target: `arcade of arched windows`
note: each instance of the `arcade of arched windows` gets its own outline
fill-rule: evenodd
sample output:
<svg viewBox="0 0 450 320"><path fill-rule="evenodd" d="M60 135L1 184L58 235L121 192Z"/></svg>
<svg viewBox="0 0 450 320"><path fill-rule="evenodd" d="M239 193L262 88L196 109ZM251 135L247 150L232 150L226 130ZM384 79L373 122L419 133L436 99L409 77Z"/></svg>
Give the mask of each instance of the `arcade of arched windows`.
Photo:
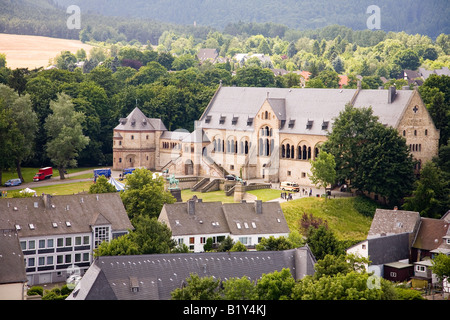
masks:
<svg viewBox="0 0 450 320"><path fill-rule="evenodd" d="M229 137L226 141L221 139L222 138L218 137L213 139L213 152L219 153L238 154L243 154L247 155L251 146L251 142L249 142L248 138L243 138L239 143L235 137Z"/></svg>
<svg viewBox="0 0 450 320"><path fill-rule="evenodd" d="M181 149L181 144L178 142L169 142L163 141L161 146L163 150L164 149Z"/></svg>
<svg viewBox="0 0 450 320"><path fill-rule="evenodd" d="M292 144L288 142L281 144L281 157L282 159L286 159L307 160L314 159L318 156L319 152L319 148L317 147L313 148L304 144L300 144L296 147Z"/></svg>

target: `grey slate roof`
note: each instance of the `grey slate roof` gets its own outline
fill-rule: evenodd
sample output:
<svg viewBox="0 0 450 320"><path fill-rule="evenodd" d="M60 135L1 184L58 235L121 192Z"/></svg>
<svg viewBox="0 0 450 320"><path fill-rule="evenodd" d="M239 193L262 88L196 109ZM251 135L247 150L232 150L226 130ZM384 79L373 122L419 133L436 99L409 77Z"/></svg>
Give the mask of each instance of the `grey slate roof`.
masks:
<svg viewBox="0 0 450 320"><path fill-rule="evenodd" d="M118 193L106 193L102 194L86 194L54 196L47 195L40 197L0 199L0 229L16 229L16 225L21 226L18 232L20 237L32 237L48 235L83 233L87 233L91 232L91 225L97 225L106 223L110 223L113 231L126 231L133 228ZM69 226L66 222L71 222Z"/></svg>
<svg viewBox="0 0 450 320"><path fill-rule="evenodd" d="M195 202L195 214L188 214L188 202L181 203L177 203L163 205L162 213L166 213L168 221L166 223L170 226L173 236L201 234L226 233L229 233L229 228L222 210L222 202Z"/></svg>
<svg viewBox="0 0 450 320"><path fill-rule="evenodd" d="M192 273L201 276L212 276L217 279L227 280L233 277L241 277L246 276L254 281L259 279L262 275L276 271L280 271L284 268L289 268L295 280L300 279L307 275L313 275L315 259L308 247L303 247L295 249L280 251L215 252L203 253L162 254L127 256L106 256L97 258L85 274L80 282L67 300L170 300L172 291L186 283L186 279ZM136 285L140 286L133 292L132 285Z"/></svg>
<svg viewBox="0 0 450 320"><path fill-rule="evenodd" d="M261 213L256 213L256 203L234 203L208 202L196 202L191 203L193 212L189 213L189 202L169 204L165 204L161 212L159 220L168 224L172 231L172 236L230 233L233 235L266 234L270 234L289 233L289 228L285 219L281 208L279 202L261 202Z"/></svg>
<svg viewBox="0 0 450 320"><path fill-rule="evenodd" d="M367 239L378 237L386 235L390 235L404 233L413 233L417 232L420 221L420 215L418 212L399 210L392 210L376 209L376 211L370 228L368 234Z"/></svg>
<svg viewBox="0 0 450 320"><path fill-rule="evenodd" d="M166 127L160 119L151 118L147 118L137 106L126 118L121 118L119 121L119 125L115 126L115 130L138 131L142 130L157 131L167 131Z"/></svg>
<svg viewBox="0 0 450 320"><path fill-rule="evenodd" d="M381 123L386 124L392 127L396 127L400 119L406 105L414 92L413 90L396 90L395 100L391 103L388 103L388 90L361 90L358 95L354 103L354 107L372 107L374 115L378 116Z"/></svg>
<svg viewBox="0 0 450 320"><path fill-rule="evenodd" d="M231 234L235 235L258 234L270 234L289 233L289 229L281 208L279 202L262 202L261 213L257 213L255 209L256 202L254 203L224 203L222 208L230 230ZM239 222L240 229L238 226Z"/></svg>
<svg viewBox="0 0 450 320"><path fill-rule="evenodd" d="M19 238L17 234L14 230L0 230L0 284L4 284L17 283L27 282L27 275L26 277L24 258L19 242Z"/></svg>
<svg viewBox="0 0 450 320"><path fill-rule="evenodd" d="M322 129L322 122L327 121L332 122L344 108L346 104L351 102L357 92L357 89L350 89L284 88L225 87L220 87L213 98L200 119L199 124L202 128L209 129L209 128L234 130L244 130L253 131L253 126L247 125L247 118L254 118L267 98L279 120L295 120L294 127L289 127L286 123L279 132L285 133L325 135L328 131ZM360 90L354 101L355 107L372 107L374 114L380 118L380 122L395 127L409 99L414 92L410 90L397 90L396 98L392 103L388 103L388 90ZM311 129L307 129L306 125L310 120L314 121ZM239 118L236 124L232 124L233 117ZM222 123L218 122L222 116L226 120Z"/></svg>

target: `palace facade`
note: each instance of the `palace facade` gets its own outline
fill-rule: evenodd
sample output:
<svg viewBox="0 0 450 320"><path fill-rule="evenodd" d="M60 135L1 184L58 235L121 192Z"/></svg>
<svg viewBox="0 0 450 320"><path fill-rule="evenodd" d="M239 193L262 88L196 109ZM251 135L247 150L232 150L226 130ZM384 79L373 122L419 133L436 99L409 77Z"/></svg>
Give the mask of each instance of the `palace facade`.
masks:
<svg viewBox="0 0 450 320"><path fill-rule="evenodd" d="M195 125L195 129L192 133L184 130L168 131L161 120L148 118L136 107L127 118L120 119L119 124L114 130L114 162L113 169L120 170L130 167L145 167L155 171L167 170L177 175L193 175L213 177L223 177L227 174L241 175L244 180L259 178L269 182L292 181L304 186L310 186L310 160L314 160L318 154L321 144L327 140L327 133L332 129L333 121L345 107L349 103L356 107L371 107L382 124L396 128L401 136L405 138L413 157L419 161L416 169L437 154L439 134L417 90L397 90L393 87L386 90L338 89L323 89L305 88L299 89L273 88L227 87L220 86L202 115Z"/></svg>

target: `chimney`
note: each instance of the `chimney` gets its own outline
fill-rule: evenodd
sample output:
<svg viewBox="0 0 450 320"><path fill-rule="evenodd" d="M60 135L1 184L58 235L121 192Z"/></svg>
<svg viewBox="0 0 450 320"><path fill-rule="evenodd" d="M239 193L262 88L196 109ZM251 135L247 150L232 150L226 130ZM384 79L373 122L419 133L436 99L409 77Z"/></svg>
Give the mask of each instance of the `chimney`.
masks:
<svg viewBox="0 0 450 320"><path fill-rule="evenodd" d="M262 214L262 200L255 200L255 209L257 214Z"/></svg>
<svg viewBox="0 0 450 320"><path fill-rule="evenodd" d="M388 90L388 103L391 104L395 99L396 94L396 90L395 86L390 86Z"/></svg>
<svg viewBox="0 0 450 320"><path fill-rule="evenodd" d="M357 81L357 89L361 90L362 86L361 80L359 78Z"/></svg>
<svg viewBox="0 0 450 320"><path fill-rule="evenodd" d="M194 215L195 213L195 200L188 200L187 202L188 210L188 214L190 215Z"/></svg>
<svg viewBox="0 0 450 320"><path fill-rule="evenodd" d="M49 209L51 206L51 195L47 194L43 194L43 196L42 196L45 208Z"/></svg>

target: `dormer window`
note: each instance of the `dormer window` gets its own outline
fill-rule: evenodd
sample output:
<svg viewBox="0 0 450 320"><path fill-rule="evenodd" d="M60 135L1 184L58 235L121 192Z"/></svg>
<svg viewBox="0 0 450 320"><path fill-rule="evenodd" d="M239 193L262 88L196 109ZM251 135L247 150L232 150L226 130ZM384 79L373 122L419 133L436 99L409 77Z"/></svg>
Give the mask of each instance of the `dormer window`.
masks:
<svg viewBox="0 0 450 320"><path fill-rule="evenodd" d="M329 122L327 121L323 121L322 126L322 130L327 130L329 125Z"/></svg>
<svg viewBox="0 0 450 320"><path fill-rule="evenodd" d="M232 120L232 125L236 125L238 120L238 117L233 117Z"/></svg>
<svg viewBox="0 0 450 320"><path fill-rule="evenodd" d="M306 127L307 129L311 129L313 125L313 120L308 120Z"/></svg>
<svg viewBox="0 0 450 320"><path fill-rule="evenodd" d="M247 126L251 126L253 123L253 118L248 118L247 121Z"/></svg>
<svg viewBox="0 0 450 320"><path fill-rule="evenodd" d="M225 122L226 117L225 116L221 116L219 120L219 124L224 124Z"/></svg>
<svg viewBox="0 0 450 320"><path fill-rule="evenodd" d="M212 116L210 115L208 115L205 120L205 123L210 123Z"/></svg>
<svg viewBox="0 0 450 320"><path fill-rule="evenodd" d="M290 119L292 120L289 120L288 126L289 128L293 128L295 125L295 119Z"/></svg>

